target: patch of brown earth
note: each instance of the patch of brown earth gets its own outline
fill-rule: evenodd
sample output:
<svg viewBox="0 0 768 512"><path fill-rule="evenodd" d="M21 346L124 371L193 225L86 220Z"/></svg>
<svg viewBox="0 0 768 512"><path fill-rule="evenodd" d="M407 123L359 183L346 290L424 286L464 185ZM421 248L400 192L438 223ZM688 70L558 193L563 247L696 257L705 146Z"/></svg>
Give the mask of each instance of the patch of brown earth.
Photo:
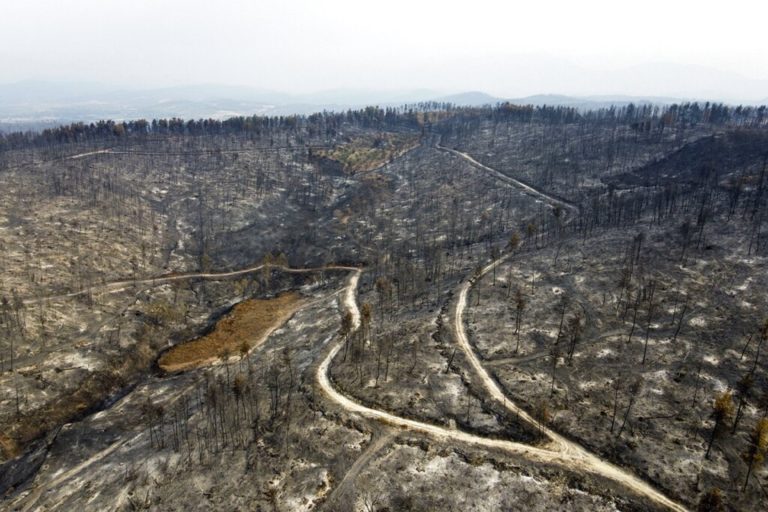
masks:
<svg viewBox="0 0 768 512"><path fill-rule="evenodd" d="M270 333L285 323L301 305L301 298L298 293L290 292L271 299L250 299L237 304L232 311L217 323L213 331L207 335L173 347L161 356L157 365L166 373L175 373L212 363L218 360L245 353L264 341Z"/></svg>

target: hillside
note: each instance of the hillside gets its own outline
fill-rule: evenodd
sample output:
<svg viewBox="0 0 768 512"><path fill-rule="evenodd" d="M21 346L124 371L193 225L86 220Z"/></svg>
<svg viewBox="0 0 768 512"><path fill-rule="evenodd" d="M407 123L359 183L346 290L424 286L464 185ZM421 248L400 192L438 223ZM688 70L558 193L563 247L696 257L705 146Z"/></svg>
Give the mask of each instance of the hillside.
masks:
<svg viewBox="0 0 768 512"><path fill-rule="evenodd" d="M78 123L37 133L0 135L0 296L0 508L11 510L686 510L720 499L730 511L764 509L768 475L759 441L768 409L766 262L768 257L768 125L763 110L714 104L634 105L598 109L489 102L471 92L465 106L439 103L298 116Z"/></svg>

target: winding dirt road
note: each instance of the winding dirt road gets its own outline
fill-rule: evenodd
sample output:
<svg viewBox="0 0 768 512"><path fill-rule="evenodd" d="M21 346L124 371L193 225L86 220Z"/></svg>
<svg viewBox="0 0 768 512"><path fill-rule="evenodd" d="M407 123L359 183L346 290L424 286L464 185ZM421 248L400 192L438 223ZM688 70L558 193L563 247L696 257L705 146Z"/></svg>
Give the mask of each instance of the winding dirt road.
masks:
<svg viewBox="0 0 768 512"><path fill-rule="evenodd" d="M543 448L510 441L486 438L460 431L397 416L388 412L368 407L340 393L333 385L329 376L331 362L344 345L340 339L328 353L317 369L316 378L319 385L331 399L348 411L407 430L427 434L444 441L452 440L478 446L500 449L536 462L559 465L575 472L586 472L615 481L656 504L677 512L686 512L686 508L669 498L629 471L601 459L580 446L541 424L507 398L497 383L483 366L468 340L464 327L463 318L469 290L477 280L510 257L509 253L490 263L476 276L464 282L460 287L452 321L458 343L489 395L524 422L540 430L551 441ZM579 212L578 206L550 196L484 165L479 163L466 154L446 148L441 148L466 159L478 166L491 172L500 179L552 204L561 206L575 213ZM360 315L356 300L356 289L362 270L355 269L348 280L342 306L352 315L354 331L360 326Z"/></svg>
<svg viewBox="0 0 768 512"><path fill-rule="evenodd" d="M555 464L576 472L585 472L614 481L656 504L678 512L686 512L685 508L667 497L627 470L602 460L582 447L540 424L525 411L510 401L479 360L466 336L463 320L469 290L475 281L509 258L512 254L506 254L488 265L475 277L461 283L452 319L458 343L489 395L522 420L540 430L550 441L546 446L540 447L506 440L486 438L446 427L405 418L366 406L338 392L332 383L330 372L331 363L343 346L343 341L339 338L316 369L316 381L327 396L349 412L405 430L426 434L445 442L453 441L505 451L538 463ZM160 284L194 278L214 279L233 277L264 269L264 264L239 270L219 273L209 272L192 273L137 280L118 281L52 297L28 299L24 303L33 303L43 300L72 297L95 291L113 293L138 284ZM357 289L362 270L356 267L339 265L314 268L294 269L276 265L268 265L286 272L302 273L329 270L345 270L350 272L343 294L342 305L352 316L352 331L360 327L360 313L357 303ZM580 210L577 206L546 194L480 163L464 153L441 147L445 151L455 154L492 174L501 180L553 205L558 205L576 214ZM123 443L117 443L58 477L54 482L60 482L118 449ZM31 509L42 491L40 487L24 509ZM335 337L329 337L325 342L331 342Z"/></svg>
<svg viewBox="0 0 768 512"><path fill-rule="evenodd" d="M466 307L468 292L474 282L510 256L506 255L485 267L479 276L462 284L454 312L453 321L458 343L481 380L489 395L528 424L536 427L551 440L550 445L555 452L566 458L565 466L576 471L585 471L609 478L631 489L639 495L645 496L655 502L672 510L683 511L687 509L668 498L631 472L601 459L587 450L536 421L525 411L509 400L496 382L481 363L468 340L464 329L463 314Z"/></svg>
<svg viewBox="0 0 768 512"><path fill-rule="evenodd" d="M156 285L189 279L199 278L208 279L219 279L233 277L255 272L264 268L265 264L259 265L233 271L219 272L197 272L131 280L121 280L85 288L79 291L56 295L23 299L24 304L35 304L42 301L70 298L94 292L107 293L116 293L137 285ZM357 271L358 267L339 265L330 265L322 267L293 268L280 265L266 264L266 266L289 273L309 273L327 270L336 270Z"/></svg>
<svg viewBox="0 0 768 512"><path fill-rule="evenodd" d="M657 491L650 485L628 471L600 459L579 446L540 424L524 411L508 400L496 383L480 363L465 335L463 324L463 313L466 306L467 293L473 281L467 281L461 286L453 320L459 344L483 382L489 394L525 421L539 429L551 440L545 449L517 442L486 438L436 425L400 417L385 411L370 408L337 391L329 376L331 362L344 345L341 341L337 342L317 368L316 377L319 386L330 398L347 411L400 428L429 435L443 441L458 441L472 445L503 450L539 463L556 464L577 472L586 472L615 481L658 504L678 512L686 512L685 508ZM352 316L354 331L360 326L360 315L356 300L357 284L362 271L356 268L348 279L342 305ZM506 259L507 255L485 267L481 276Z"/></svg>

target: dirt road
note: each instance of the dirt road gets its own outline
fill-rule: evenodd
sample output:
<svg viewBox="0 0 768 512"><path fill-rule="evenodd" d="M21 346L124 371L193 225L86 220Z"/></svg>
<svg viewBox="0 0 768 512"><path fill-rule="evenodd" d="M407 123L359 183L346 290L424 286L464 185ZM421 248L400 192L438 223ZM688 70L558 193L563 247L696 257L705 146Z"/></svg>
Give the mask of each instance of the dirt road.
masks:
<svg viewBox="0 0 768 512"><path fill-rule="evenodd" d="M682 511L686 509L657 491L647 483L629 471L601 459L574 442L568 440L540 423L508 399L495 381L480 362L466 336L463 321L463 314L467 301L467 294L474 280L462 283L454 314L453 322L458 342L474 370L480 377L488 394L510 411L514 413L523 421L537 428L552 441L550 445L555 452L566 458L565 466L576 471L585 471L609 478L633 490L633 491L673 510ZM485 267L479 278L508 257L507 255Z"/></svg>
<svg viewBox="0 0 768 512"><path fill-rule="evenodd" d="M259 265L233 271L221 272L197 272L131 280L121 280L99 285L92 286L79 291L56 295L23 299L24 304L35 304L39 302L75 297L89 293L116 293L134 286L145 285L157 285L194 278L213 279L220 279L239 276L258 271L264 268L265 264ZM356 267L339 265L331 265L323 267L301 268L294 268L278 265L269 264L268 267L291 273L309 273L327 270L344 270L349 271L360 270Z"/></svg>
<svg viewBox="0 0 768 512"><path fill-rule="evenodd" d="M453 439L468 443L503 449L519 454L528 455L532 458L545 462L553 457L558 458L559 454L551 451L519 443L501 440L488 439L445 427L404 418L392 414L385 411L370 408L338 392L331 382L330 371L330 365L333 359L343 346L343 342L338 342L332 348L318 367L316 373L316 379L322 390L331 398L345 409L370 419L378 420L390 425L413 431L429 434L445 440ZM353 322L353 331L360 327L360 315L356 300L356 290L361 271L357 269L348 280L342 302L343 308L351 314Z"/></svg>
<svg viewBox="0 0 768 512"><path fill-rule="evenodd" d="M317 368L315 377L320 388L334 401L349 412L405 430L426 434L444 442L458 442L500 450L537 462L558 465L578 473L586 472L615 481L658 505L680 512L686 511L684 507L668 498L632 473L600 459L577 444L540 424L526 412L508 400L498 385L481 363L466 336L463 319L468 293L475 280L509 258L509 253L486 266L478 276L461 284L452 318L458 344L465 353L470 364L481 380L489 395L522 420L537 428L551 440L544 448L505 440L486 438L442 426L400 417L385 411L368 407L338 392L333 385L330 373L331 362L343 346L342 340L337 339ZM214 279L232 277L264 269L264 264L234 271L217 273L208 272L192 273L146 279L119 281L59 296L60 298L76 296L91 291L114 292L138 284L162 284L185 279L198 278ZM272 266L287 272L313 272L325 270L345 270L350 272L341 302L343 308L351 314L353 331L360 327L360 313L356 298L358 282L363 270L349 266L331 266L318 268L300 269ZM497 177L552 205L558 205L575 214L579 207L548 195L480 163L463 153L453 150L441 148L460 156ZM55 482L68 478L117 449L121 444L117 443L62 475ZM26 508L33 506L38 496L34 496ZM36 298L25 301L30 304L42 299ZM38 495L44 489L36 489Z"/></svg>
<svg viewBox="0 0 768 512"><path fill-rule="evenodd" d="M613 480L628 487L640 496L644 496L656 503L678 512L685 512L685 508L671 500L631 473L612 464L601 460L576 444L541 425L542 432L552 441L545 449L516 442L486 438L436 425L400 417L385 411L370 408L338 392L333 385L329 376L330 364L344 344L338 340L317 369L316 380L323 391L334 401L348 411L402 429L429 435L445 442L453 441L502 450L538 462L556 464L576 472L587 472ZM453 319L460 345L467 355L474 369L480 376L489 394L510 410L518 414L522 420L539 427L538 423L524 411L508 400L478 360L467 340L464 332L462 315L466 305L467 292L472 282L462 284ZM354 330L360 326L360 315L356 300L356 290L361 271L357 268L348 280L342 302L343 308L352 315ZM485 267L483 273L487 272L506 258L506 256Z"/></svg>
<svg viewBox="0 0 768 512"><path fill-rule="evenodd" d="M330 364L343 345L340 340L335 344L318 367L316 377L318 384L329 397L348 411L407 430L428 434L444 441L459 441L468 444L500 449L539 462L556 464L578 473L586 472L615 481L656 504L678 512L683 512L688 509L669 498L629 471L601 459L577 444L567 439L538 422L525 411L509 400L479 360L467 338L463 321L463 314L466 308L468 292L475 281L509 258L512 254L506 254L483 268L479 275L464 282L460 287L452 321L456 334L457 342L480 379L489 395L525 422L541 431L550 441L545 448L536 447L509 441L485 438L464 432L400 417L385 411L370 408L338 392L332 384L329 375ZM500 179L525 190L529 193L552 204L567 208L571 213L578 214L580 210L577 206L553 197L507 176L476 161L466 154L445 148L440 148L455 154L492 173ZM356 290L361 270L356 268L348 280L342 307L352 315L354 331L360 326L360 315L356 300Z"/></svg>
<svg viewBox="0 0 768 512"><path fill-rule="evenodd" d="M83 158L89 156L101 154L111 153L113 151L110 149L100 149L102 150L98 150L87 152L77 154L66 157L66 159L78 159Z"/></svg>
<svg viewBox="0 0 768 512"><path fill-rule="evenodd" d="M549 195L529 185L481 163L466 153L453 149L438 145L437 148L467 160L475 166L489 173L501 181L511 185L522 190L529 195L535 198L554 206L559 206L569 211L574 215L578 214L580 210L578 206L570 202Z"/></svg>

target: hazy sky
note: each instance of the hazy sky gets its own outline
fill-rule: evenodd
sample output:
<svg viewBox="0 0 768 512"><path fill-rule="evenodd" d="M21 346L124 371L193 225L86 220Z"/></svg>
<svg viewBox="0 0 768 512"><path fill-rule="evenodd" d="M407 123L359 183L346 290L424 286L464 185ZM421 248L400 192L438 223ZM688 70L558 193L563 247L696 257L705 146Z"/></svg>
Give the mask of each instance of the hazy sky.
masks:
<svg viewBox="0 0 768 512"><path fill-rule="evenodd" d="M481 90L506 97L536 93L605 94L611 93L692 95L706 93L744 97L768 97L761 89L768 82L768 2L755 0L706 1L648 0L495 1L405 0L370 1L360 0L0 0L0 83L31 79L93 81L151 86L205 83L248 85L291 92L304 92L335 88Z"/></svg>

